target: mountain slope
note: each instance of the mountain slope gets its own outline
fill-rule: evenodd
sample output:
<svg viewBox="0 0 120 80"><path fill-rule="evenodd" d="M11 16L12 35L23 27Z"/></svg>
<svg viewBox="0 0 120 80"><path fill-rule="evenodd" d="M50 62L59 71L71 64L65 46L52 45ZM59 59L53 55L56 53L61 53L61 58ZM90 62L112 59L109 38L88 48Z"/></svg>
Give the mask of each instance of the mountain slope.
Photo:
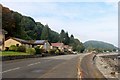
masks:
<svg viewBox="0 0 120 80"><path fill-rule="evenodd" d="M112 44L100 41L89 40L91 41L87 41L82 45L84 45L86 49L91 48L103 49L106 50L104 49L108 49L112 50L117 48L113 45Z"/></svg>

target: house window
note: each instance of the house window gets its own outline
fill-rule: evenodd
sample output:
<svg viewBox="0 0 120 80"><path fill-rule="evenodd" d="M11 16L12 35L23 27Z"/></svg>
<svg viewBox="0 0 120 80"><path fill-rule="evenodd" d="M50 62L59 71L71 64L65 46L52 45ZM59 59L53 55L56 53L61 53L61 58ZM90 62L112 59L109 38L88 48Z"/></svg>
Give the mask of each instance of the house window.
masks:
<svg viewBox="0 0 120 80"><path fill-rule="evenodd" d="M34 45L31 46L34 47Z"/></svg>
<svg viewBox="0 0 120 80"><path fill-rule="evenodd" d="M20 44L16 44L17 48L19 45Z"/></svg>
<svg viewBox="0 0 120 80"><path fill-rule="evenodd" d="M9 47L5 47L5 51L8 51L9 49Z"/></svg>

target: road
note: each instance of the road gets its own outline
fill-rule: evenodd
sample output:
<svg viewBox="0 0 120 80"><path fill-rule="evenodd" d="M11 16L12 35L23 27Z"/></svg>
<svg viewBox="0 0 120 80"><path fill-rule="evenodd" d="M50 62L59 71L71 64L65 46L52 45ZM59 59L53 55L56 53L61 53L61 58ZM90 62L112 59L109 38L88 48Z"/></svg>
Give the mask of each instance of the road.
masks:
<svg viewBox="0 0 120 80"><path fill-rule="evenodd" d="M107 80L98 69L95 64L95 60L93 59L94 55L95 54L90 54L88 55L87 55L82 59L80 67L82 68L80 68L81 70L81 78L85 78L99 80Z"/></svg>
<svg viewBox="0 0 120 80"><path fill-rule="evenodd" d="M6 61L2 63L2 71L3 69L2 74L3 78L77 78L77 67L79 59L80 56L78 55L63 55L59 56L48 57L38 58L26 59L20 60Z"/></svg>
<svg viewBox="0 0 120 80"><path fill-rule="evenodd" d="M54 79L52 78L68 78L70 80L70 79L74 80L72 79L78 80L79 71L80 69L80 77L79 75L80 80L88 79L89 80L89 79L100 80L107 80L98 69L95 64L94 60L93 59L94 54L88 54L81 59L81 64L80 61L81 54L76 54L78 55L68 55L54 56L50 57L36 58L26 59L18 60L8 61L4 61L2 64L2 74L3 78L29 78L27 79L34 78L39 80L39 78L43 79L46 78L46 79L50 78ZM11 79L13 80L15 79ZM79 65L81 66L78 66Z"/></svg>

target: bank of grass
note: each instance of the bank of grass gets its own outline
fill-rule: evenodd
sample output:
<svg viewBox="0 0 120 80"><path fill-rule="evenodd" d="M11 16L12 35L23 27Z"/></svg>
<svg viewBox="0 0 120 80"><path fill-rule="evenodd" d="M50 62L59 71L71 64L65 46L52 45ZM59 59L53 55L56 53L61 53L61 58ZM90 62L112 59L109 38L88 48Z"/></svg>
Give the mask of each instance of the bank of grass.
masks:
<svg viewBox="0 0 120 80"><path fill-rule="evenodd" d="M30 55L30 54L22 52L18 52L10 51L2 51L1 53L0 51L0 56L9 56L22 55Z"/></svg>

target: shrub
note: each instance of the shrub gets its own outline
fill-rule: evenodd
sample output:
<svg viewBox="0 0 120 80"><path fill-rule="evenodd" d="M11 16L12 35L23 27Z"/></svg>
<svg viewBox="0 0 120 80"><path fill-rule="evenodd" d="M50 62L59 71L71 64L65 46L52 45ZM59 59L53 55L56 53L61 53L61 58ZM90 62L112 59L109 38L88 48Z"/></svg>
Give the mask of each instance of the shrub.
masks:
<svg viewBox="0 0 120 80"><path fill-rule="evenodd" d="M17 51L17 46L13 45L12 44L9 48L9 51Z"/></svg>
<svg viewBox="0 0 120 80"><path fill-rule="evenodd" d="M59 48L58 50L57 48L55 51L56 54L59 54L60 52Z"/></svg>
<svg viewBox="0 0 120 80"><path fill-rule="evenodd" d="M38 46L34 49L36 50L36 54L42 54L44 51L44 49L40 49L40 46Z"/></svg>
<svg viewBox="0 0 120 80"><path fill-rule="evenodd" d="M24 46L19 46L17 50L17 51L22 52L26 52L26 47Z"/></svg>
<svg viewBox="0 0 120 80"><path fill-rule="evenodd" d="M35 54L36 52L37 51L33 48L27 48L26 51L26 53L31 54Z"/></svg>
<svg viewBox="0 0 120 80"><path fill-rule="evenodd" d="M9 47L5 47L5 51L9 51Z"/></svg>
<svg viewBox="0 0 120 80"><path fill-rule="evenodd" d="M55 49L50 49L48 53L51 54L55 54L56 49L55 51Z"/></svg>
<svg viewBox="0 0 120 80"><path fill-rule="evenodd" d="M40 54L40 46L38 46L34 49L36 50L36 54Z"/></svg>

